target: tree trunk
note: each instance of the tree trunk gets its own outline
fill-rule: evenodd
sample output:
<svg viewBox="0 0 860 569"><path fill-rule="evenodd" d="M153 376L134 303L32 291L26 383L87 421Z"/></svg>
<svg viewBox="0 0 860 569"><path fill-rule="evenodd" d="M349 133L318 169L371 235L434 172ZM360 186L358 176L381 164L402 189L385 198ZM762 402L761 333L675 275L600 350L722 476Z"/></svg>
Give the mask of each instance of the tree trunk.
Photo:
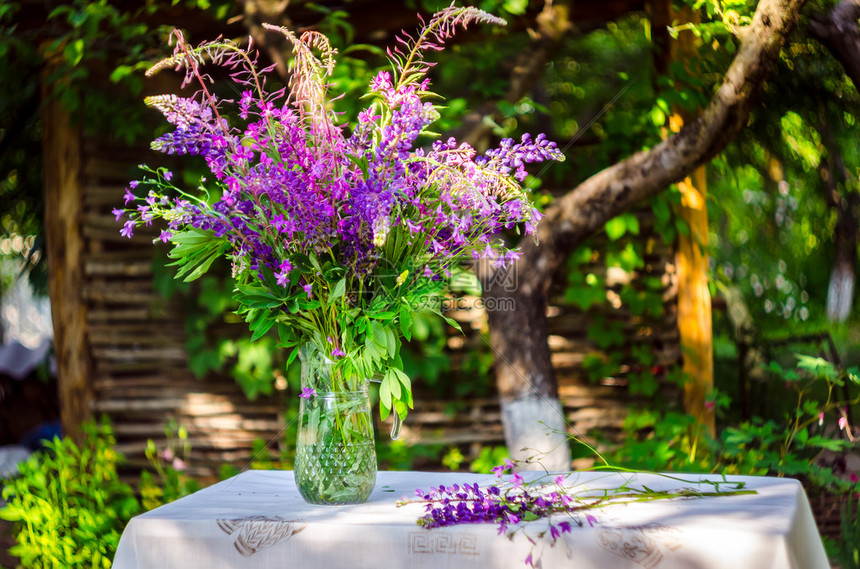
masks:
<svg viewBox="0 0 860 569"><path fill-rule="evenodd" d="M648 151L640 152L594 175L553 203L539 228L540 246L528 241L523 246L523 255L513 269L518 277L517 287L488 286L484 291L485 303L500 306L512 301L518 310L509 314L490 316L491 337L496 347L496 374L502 396L535 392L537 397L551 400L557 389L550 362L546 328L543 318L546 310L546 294L550 283L575 247L611 219L683 178L725 148L747 121L753 100L796 21L805 0L760 0L752 24L742 31L742 43L719 89L700 117ZM520 440L508 440L509 449L524 446Z"/></svg>
<svg viewBox="0 0 860 569"><path fill-rule="evenodd" d="M835 254L826 299L826 314L829 321L843 322L850 316L856 279L858 232L860 228L860 196L852 186L849 173L843 161L836 139L828 125L822 108L822 120L817 127L827 152L827 157L823 158L818 168L827 202L837 215L837 221L834 236Z"/></svg>
<svg viewBox="0 0 860 569"><path fill-rule="evenodd" d="M69 114L54 94L60 85L47 83L47 70L41 87L44 106L42 117L44 166L46 251L49 270L49 287L54 333L54 347L57 366L60 411L63 433L79 441L82 434L79 426L91 416L91 406L93 399L90 352L86 327L86 306L82 296L83 286L82 256L85 248L80 228L83 202L81 172L80 129L72 124Z"/></svg>
<svg viewBox="0 0 860 569"><path fill-rule="evenodd" d="M561 471L570 469L571 458L567 438L567 421L558 397L557 385L547 341L546 301L543 290L535 290L528 284L520 284L517 272L495 272L492 278L483 280L484 304L487 313L491 345L495 352L495 371L500 400L505 440L512 458L521 462L519 469L547 469L551 471Z"/></svg>
<svg viewBox="0 0 860 569"><path fill-rule="evenodd" d="M516 271L505 271L492 274L485 266L480 269L491 342L494 351L496 381L500 399L501 417L506 443L512 458L520 462L517 470L537 470L564 471L570 468L571 458L567 437L567 420L558 397L557 386L547 341L546 300L539 297L545 293L518 288L519 277ZM572 26L569 20L569 5L564 2L546 5L536 21L537 35L527 50L521 54L512 71L505 101L516 103L531 90ZM464 120L463 125L450 135L475 147L486 147L493 122L498 119L497 104L490 102L470 113ZM516 326L517 334L506 334L499 332ZM508 359L504 354L515 354L515 359Z"/></svg>
<svg viewBox="0 0 860 569"><path fill-rule="evenodd" d="M849 175L842 161L838 146L823 117L819 130L829 155L828 160L823 160L819 169L828 202L837 211L837 223L834 238L836 251L827 292L826 313L829 320L841 322L847 319L851 311L856 278L858 231L860 227L860 197L854 189L850 187ZM842 0L828 15L811 18L808 27L810 33L824 45L841 64L857 90L860 90L860 27L857 22L860 17L860 0Z"/></svg>

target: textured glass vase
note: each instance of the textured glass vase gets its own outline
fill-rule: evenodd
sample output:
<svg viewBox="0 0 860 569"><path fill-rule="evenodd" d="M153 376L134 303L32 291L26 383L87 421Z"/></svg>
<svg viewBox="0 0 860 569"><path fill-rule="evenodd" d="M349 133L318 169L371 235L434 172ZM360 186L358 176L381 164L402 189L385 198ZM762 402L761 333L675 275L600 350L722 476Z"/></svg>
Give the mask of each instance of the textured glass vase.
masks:
<svg viewBox="0 0 860 569"><path fill-rule="evenodd" d="M318 351L306 346L300 349L299 356L302 361L302 379L303 397L300 404L298 433L294 471L297 487L305 501L315 504L352 504L366 502L375 486L377 465L371 409L366 380L357 385L346 385L333 376L333 363Z"/></svg>

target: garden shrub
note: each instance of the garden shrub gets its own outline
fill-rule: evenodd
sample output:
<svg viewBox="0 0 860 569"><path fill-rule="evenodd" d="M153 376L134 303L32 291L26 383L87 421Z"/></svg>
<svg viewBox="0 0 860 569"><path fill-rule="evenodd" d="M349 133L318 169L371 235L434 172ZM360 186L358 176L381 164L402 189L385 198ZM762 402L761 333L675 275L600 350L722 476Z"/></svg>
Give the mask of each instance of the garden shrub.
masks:
<svg viewBox="0 0 860 569"><path fill-rule="evenodd" d="M137 489L120 479L118 472L121 456L114 450L115 438L108 422L83 424L84 439L80 445L69 438L57 438L45 443L45 449L31 456L19 466L19 476L0 482L5 507L0 510L0 518L14 522L16 543L9 552L19 558L21 567L110 568L122 532L132 516L195 491L198 485L178 471L172 449L158 452L151 440L146 451L154 472L143 472Z"/></svg>
<svg viewBox="0 0 860 569"><path fill-rule="evenodd" d="M23 567L110 567L121 534L128 520L142 509L132 487L120 480L117 473L118 454L113 448L114 438L109 425L91 423L84 426L85 439L80 446L67 438L45 442L45 450L33 455L19 467L19 476L4 482L2 497L8 503L0 512L0 518L15 522L17 544L10 549L11 554L18 557Z"/></svg>

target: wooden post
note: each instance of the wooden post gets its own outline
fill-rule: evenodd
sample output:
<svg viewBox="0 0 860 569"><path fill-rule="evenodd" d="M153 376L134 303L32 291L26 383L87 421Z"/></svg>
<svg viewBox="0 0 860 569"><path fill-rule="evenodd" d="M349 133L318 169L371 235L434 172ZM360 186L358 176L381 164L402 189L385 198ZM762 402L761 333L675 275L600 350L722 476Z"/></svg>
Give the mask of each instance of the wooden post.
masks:
<svg viewBox="0 0 860 569"><path fill-rule="evenodd" d="M716 431L713 409L706 405L706 398L713 388L714 375L713 356L711 301L708 285L709 271L706 251L708 228L706 200L706 179L705 166L696 169L692 175L677 185L682 195L682 202L677 212L688 225L690 230L688 235L679 235L676 253L676 267L678 278L678 322L683 358L683 369L689 378L685 386L684 404L687 412L708 428L712 435Z"/></svg>
<svg viewBox="0 0 860 569"><path fill-rule="evenodd" d="M711 302L708 284L708 259L705 251L708 235L706 192L706 169L701 165L692 174L677 185L683 200L675 212L689 225L689 234L679 234L676 251L675 262L678 281L678 325L682 350L683 368L689 379L685 386L684 403L687 412L714 435L715 423L713 409L705 403L713 388L714 379ZM680 22L698 22L697 14L687 8L675 12L670 0L657 0L652 6L653 38L659 51L655 54L655 67L661 74L668 70L670 61L682 59L685 54L695 53L699 41L688 31L681 32L677 40L672 40L666 29L666 25L676 25ZM685 120L692 118L677 110L669 119L666 135L679 132Z"/></svg>
<svg viewBox="0 0 860 569"><path fill-rule="evenodd" d="M58 393L63 433L79 440L81 424L91 417L91 404L93 397L90 354L86 326L86 308L82 295L83 285L82 257L85 245L81 231L81 215L83 206L81 140L80 128L72 124L70 115L54 94L62 85L47 83L47 71L42 80L42 136L45 202L45 224L50 296L54 333L54 345L58 377Z"/></svg>

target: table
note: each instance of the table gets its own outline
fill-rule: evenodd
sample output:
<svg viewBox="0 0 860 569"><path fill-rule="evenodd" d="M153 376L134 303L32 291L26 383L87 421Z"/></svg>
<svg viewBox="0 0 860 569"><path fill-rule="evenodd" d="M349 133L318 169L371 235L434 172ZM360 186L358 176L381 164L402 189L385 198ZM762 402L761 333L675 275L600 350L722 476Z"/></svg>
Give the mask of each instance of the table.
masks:
<svg viewBox="0 0 860 569"><path fill-rule="evenodd" d="M461 483L488 485L498 481L492 475L454 473L380 472L369 503L346 506L315 506L304 503L297 492L292 471L249 471L132 519L121 538L114 562L114 569L317 568L321 569L396 568L412 569L507 568L523 569L526 556L532 553L536 567L575 567L579 569L825 569L829 567L804 490L796 480L759 477L728 477L733 481L742 481L757 494L619 504L592 511L597 523L575 527L550 548L548 539L537 539L534 547L522 533L510 540L498 535L496 525L474 524L427 530L415 525L424 508L419 503L397 508L397 499L413 496L415 488ZM578 472L568 474L568 483L595 490L616 488L625 481L655 489L677 489L691 485L656 475ZM544 520L526 524L533 537L547 526ZM698 480L698 475L680 475L686 480ZM700 478L720 479L713 475Z"/></svg>

